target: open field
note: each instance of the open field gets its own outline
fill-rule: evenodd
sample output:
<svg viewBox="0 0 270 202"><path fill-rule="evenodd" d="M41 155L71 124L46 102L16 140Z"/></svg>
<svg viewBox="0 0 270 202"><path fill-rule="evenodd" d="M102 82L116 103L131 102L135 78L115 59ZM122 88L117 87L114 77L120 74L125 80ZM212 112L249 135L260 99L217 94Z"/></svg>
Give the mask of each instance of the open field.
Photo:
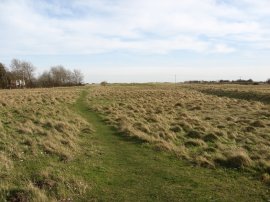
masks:
<svg viewBox="0 0 270 202"><path fill-rule="evenodd" d="M225 167L249 170L258 173L263 176L263 180L269 183L270 161L269 149L270 143L270 106L257 101L248 101L243 99L235 99L224 97L219 97L202 93L207 89L221 90L225 91L233 89L236 92L242 93L243 92L248 93L249 86L243 87L244 86L229 85L224 88L220 85L212 86L201 85L189 86L168 86L131 86L127 87L123 86L118 86L98 87L93 89L89 101L95 110L104 114L108 123L119 129L122 132L153 144L158 148L168 150L173 152L179 156L198 165L211 168L218 167ZM252 86L251 91L260 95L269 93L269 86Z"/></svg>
<svg viewBox="0 0 270 202"><path fill-rule="evenodd" d="M217 95L217 96L233 98L246 100L251 101L258 101L266 104L270 104L270 86L268 85L242 85L226 84L206 85L199 85L193 84L191 85L183 85L186 87L190 89L194 89L201 92L208 94Z"/></svg>
<svg viewBox="0 0 270 202"><path fill-rule="evenodd" d="M270 113L268 105L257 102L252 102L204 94L187 86L157 85L120 85L116 86L95 86L75 88L34 89L20 90L0 90L0 201L167 201L265 201L270 198L269 189L269 145L269 116L265 113Z"/></svg>

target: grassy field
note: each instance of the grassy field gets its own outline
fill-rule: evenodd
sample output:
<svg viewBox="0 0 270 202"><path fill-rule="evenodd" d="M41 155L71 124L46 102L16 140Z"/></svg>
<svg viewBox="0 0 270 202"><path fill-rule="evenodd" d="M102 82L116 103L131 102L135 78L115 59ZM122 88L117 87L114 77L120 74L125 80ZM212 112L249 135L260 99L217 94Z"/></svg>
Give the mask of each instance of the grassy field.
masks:
<svg viewBox="0 0 270 202"><path fill-rule="evenodd" d="M219 167L224 167L247 170L253 173L257 173L269 184L270 158L269 150L270 142L270 106L261 102L252 101L243 99L234 99L226 97L226 94L221 97L201 93L208 89L213 89L223 91L227 91L228 87L219 85L215 86L198 85L190 86L157 86L119 86L97 87L93 89L91 94L88 99L93 109L103 114L107 122L120 131L129 135L151 143L160 149L173 152L178 156L200 166L212 168ZM252 92L259 95L269 93L269 87L252 87ZM249 86L238 86L234 85L229 87L240 94L243 92L248 93Z"/></svg>
<svg viewBox="0 0 270 202"><path fill-rule="evenodd" d="M137 86L96 86L77 88L65 88L0 91L0 201L192 201L266 201L270 199L269 186L269 161L268 150L269 118L265 113L270 113L269 106L260 102L241 100L204 94L198 89L185 86L155 85L141 85Z"/></svg>
<svg viewBox="0 0 270 202"><path fill-rule="evenodd" d="M211 85L198 85L194 84L192 85L184 85L184 87L188 87L187 88L196 90L207 94L220 96L221 97L226 97L240 99L251 101L258 101L266 104L270 104L270 86L268 85L235 85L231 84Z"/></svg>
<svg viewBox="0 0 270 202"><path fill-rule="evenodd" d="M62 173L57 169L59 164L71 161L82 151L79 146L81 140L78 138L80 134L91 131L91 125L80 116L72 111L69 106L74 104L79 95L81 90L73 88L59 88L55 89L19 90L0 90L0 175L1 179L0 184L0 201L8 200L11 201L28 201L29 198L46 200L48 195L60 197L73 190L74 187L80 187L79 180L68 173ZM43 189L48 190L47 194Z"/></svg>

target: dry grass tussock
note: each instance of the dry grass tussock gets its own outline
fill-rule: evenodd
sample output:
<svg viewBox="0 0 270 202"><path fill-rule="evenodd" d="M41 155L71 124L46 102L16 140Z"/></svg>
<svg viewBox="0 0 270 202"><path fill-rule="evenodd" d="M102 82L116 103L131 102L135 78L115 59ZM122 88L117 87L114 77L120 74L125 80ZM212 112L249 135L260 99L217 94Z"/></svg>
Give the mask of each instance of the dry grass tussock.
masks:
<svg viewBox="0 0 270 202"><path fill-rule="evenodd" d="M223 166L233 168L243 168L256 171L262 173L270 172L270 156L269 152L270 146L270 106L261 102L242 100L205 94L182 86L174 87L176 86L118 86L114 86L98 87L94 87L88 97L89 104L92 108L105 115L107 122L114 126L127 135L134 136L157 146L174 152L178 155L202 166L209 167ZM258 87L258 92L269 92ZM256 86L252 86L252 91L256 91ZM238 86L231 86L235 88Z"/></svg>
<svg viewBox="0 0 270 202"><path fill-rule="evenodd" d="M80 152L78 136L84 131L91 131L91 126L83 119L69 108L69 104L73 104L78 97L81 90L76 88L55 88L53 89L33 89L11 90L1 90L0 93L0 177L8 179L13 174L13 170L16 164L33 158L48 157L56 158L60 162L64 163L73 159L76 154ZM44 191L38 186L36 182L30 180L26 190L13 190L10 197L15 197L14 202L17 196L23 200L27 201L28 197L35 198L39 201L52 201L48 199ZM3 180L0 184L0 190L6 190L7 193L12 191L9 184ZM51 182L50 179L44 182L48 187ZM58 184L59 179L55 179L55 183Z"/></svg>

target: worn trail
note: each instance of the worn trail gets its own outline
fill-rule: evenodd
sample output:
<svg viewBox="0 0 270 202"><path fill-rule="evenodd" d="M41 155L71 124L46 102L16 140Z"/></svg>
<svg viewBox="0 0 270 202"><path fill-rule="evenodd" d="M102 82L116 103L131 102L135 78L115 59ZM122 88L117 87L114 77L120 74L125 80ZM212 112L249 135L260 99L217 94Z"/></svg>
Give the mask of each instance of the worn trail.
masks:
<svg viewBox="0 0 270 202"><path fill-rule="evenodd" d="M93 125L96 132L83 136L82 150L86 152L69 165L68 165L71 170L86 181L89 182L91 187L84 197L100 201L252 201L264 201L268 198L267 193L267 188L257 180L248 178L247 174L236 171L219 169L213 170L205 168L195 167L165 152L156 151L147 144L121 135L115 130L106 125L102 120L95 112L91 111L86 101L87 94L92 92L88 90L82 93L75 106L75 110L83 116L87 121Z"/></svg>

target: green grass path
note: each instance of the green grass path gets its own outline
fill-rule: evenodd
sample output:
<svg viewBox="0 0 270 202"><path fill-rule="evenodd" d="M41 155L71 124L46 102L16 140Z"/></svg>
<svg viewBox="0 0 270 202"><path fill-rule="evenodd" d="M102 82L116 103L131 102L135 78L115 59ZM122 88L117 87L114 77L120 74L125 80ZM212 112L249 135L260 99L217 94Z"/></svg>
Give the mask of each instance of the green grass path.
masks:
<svg viewBox="0 0 270 202"><path fill-rule="evenodd" d="M90 123L95 127L95 133L84 136L84 142L81 146L85 149L85 155L78 158L69 166L73 171L92 184L90 190L85 197L89 200L91 199L101 201L264 201L268 199L267 192L267 187L262 184L257 180L248 178L248 174L237 171L219 169L215 170L197 167L195 167L172 156L164 152L156 151L146 144L120 135L113 129L105 125L101 118L94 112L91 111L85 102L87 93L85 90L76 104L76 110Z"/></svg>

